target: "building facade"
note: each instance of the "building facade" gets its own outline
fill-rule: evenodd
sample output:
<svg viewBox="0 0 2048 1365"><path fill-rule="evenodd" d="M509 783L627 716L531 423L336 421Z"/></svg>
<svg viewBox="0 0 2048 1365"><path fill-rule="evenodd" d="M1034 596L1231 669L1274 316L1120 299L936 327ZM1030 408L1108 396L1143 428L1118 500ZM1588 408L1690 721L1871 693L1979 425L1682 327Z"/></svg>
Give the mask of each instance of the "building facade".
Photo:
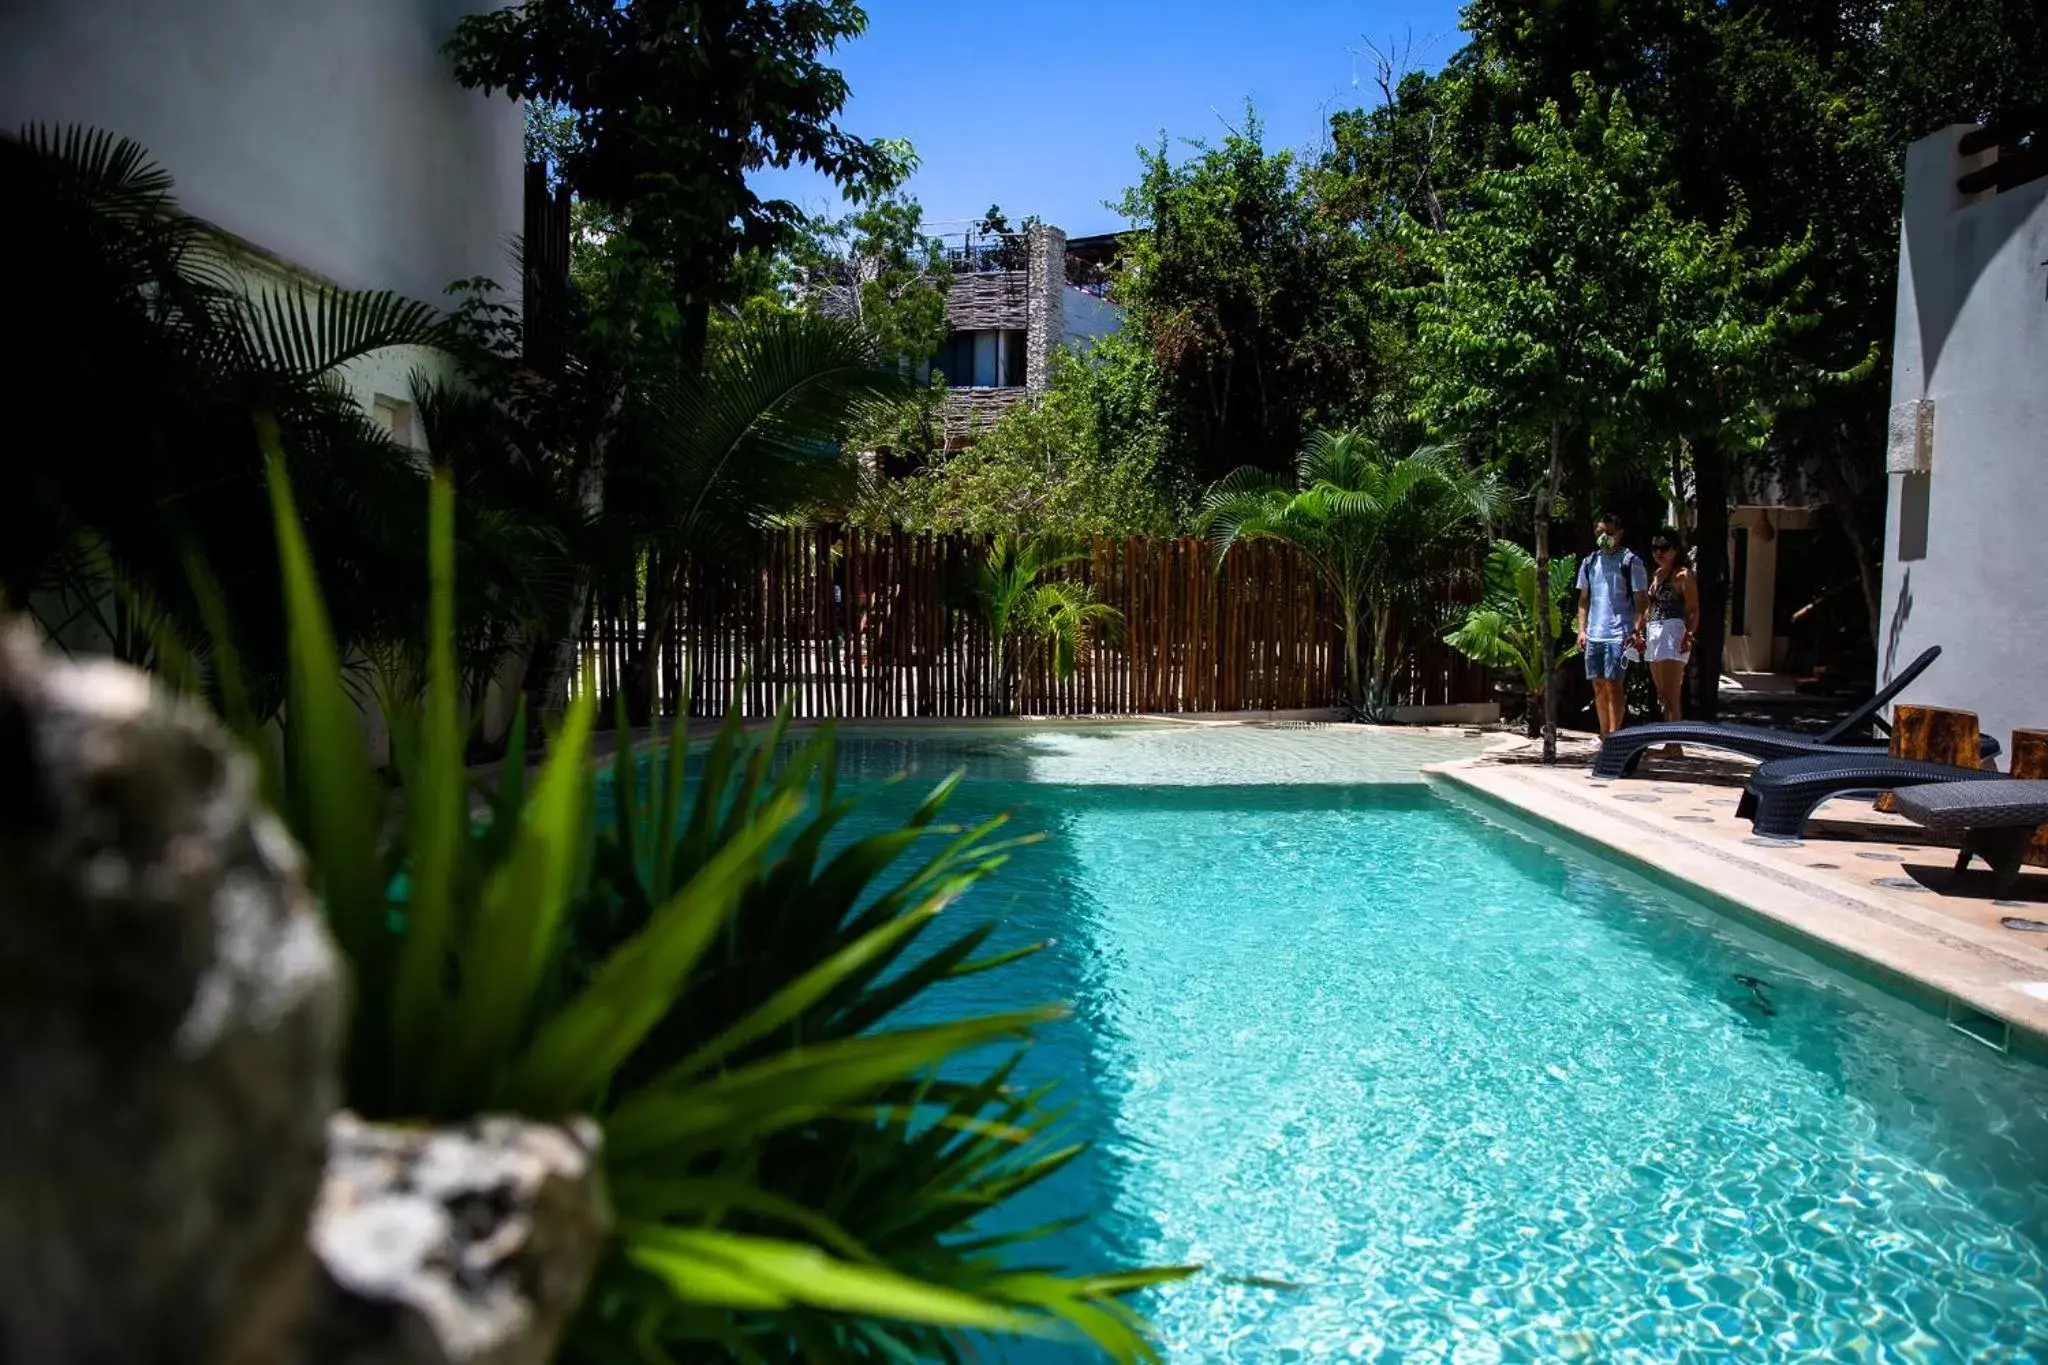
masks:
<svg viewBox="0 0 2048 1365"><path fill-rule="evenodd" d="M1122 313L1104 295L1099 259L1112 239L1089 239L1090 252L1070 254L1066 233L1051 225L1033 224L1018 238L965 258L951 278L947 296L948 338L924 373L942 373L949 390L941 411L947 448L958 448L1028 394L1043 390L1050 381L1054 356L1061 347L1082 348L1119 327Z"/></svg>
<svg viewBox="0 0 2048 1365"><path fill-rule="evenodd" d="M455 280L490 276L516 300L521 282L512 256L522 228L524 186L522 106L461 88L441 48L460 19L489 0L352 0L338 4L227 0L138 3L133 0L9 0L0 7L0 129L12 134L28 124L89 125L138 142L172 178L179 206L234 240L255 283L269 276L398 293L440 307ZM382 411L404 401L403 378L420 357L393 354L352 368L347 378L367 407Z"/></svg>
<svg viewBox="0 0 2048 1365"><path fill-rule="evenodd" d="M517 244L536 210L566 248L566 203L540 183L530 206L521 105L462 89L442 48L461 18L491 0L175 0L7 0L0 4L0 134L80 124L135 141L171 178L178 207L222 234L244 283L253 290L318 285L395 293L444 309L450 284L483 276L496 282L509 302L522 298ZM413 408L413 375L445 368L446 357L412 348L393 348L352 361L337 376L400 444L418 449L426 444ZM366 741L380 762L387 750L381 712L365 705ZM509 692L500 687L490 726L502 727Z"/></svg>
<svg viewBox="0 0 2048 1365"><path fill-rule="evenodd" d="M2040 541L2048 534L2048 184L2039 155L1999 147L1982 128L1953 126L1913 144L1907 151L1898 282L1879 669L1885 679L1931 644L1942 647L1943 657L1912 690L1911 701L1975 711L1985 732L2007 742L2013 728L2048 728L2048 578L2043 577Z"/></svg>

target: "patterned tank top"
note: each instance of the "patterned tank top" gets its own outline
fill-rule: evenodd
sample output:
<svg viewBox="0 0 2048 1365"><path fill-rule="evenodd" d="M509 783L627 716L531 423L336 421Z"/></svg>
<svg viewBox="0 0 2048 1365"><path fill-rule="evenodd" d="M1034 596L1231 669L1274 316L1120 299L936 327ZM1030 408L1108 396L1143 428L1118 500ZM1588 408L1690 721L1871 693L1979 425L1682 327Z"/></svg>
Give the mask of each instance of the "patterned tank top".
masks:
<svg viewBox="0 0 2048 1365"><path fill-rule="evenodd" d="M1686 617L1685 598L1674 573L1660 574L1653 578L1650 591L1649 619L1653 621L1670 620L1684 621Z"/></svg>

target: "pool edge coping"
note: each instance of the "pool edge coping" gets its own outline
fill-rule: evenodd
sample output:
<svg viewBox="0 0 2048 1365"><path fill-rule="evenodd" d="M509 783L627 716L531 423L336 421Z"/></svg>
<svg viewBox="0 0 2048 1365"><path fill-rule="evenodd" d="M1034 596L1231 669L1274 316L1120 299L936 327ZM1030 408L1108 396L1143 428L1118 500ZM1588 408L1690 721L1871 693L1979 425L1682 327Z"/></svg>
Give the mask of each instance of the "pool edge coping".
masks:
<svg viewBox="0 0 2048 1365"><path fill-rule="evenodd" d="M1422 777L1585 851L1623 866L1631 873L1759 931L1920 1010L1955 1029L1953 1005L1993 1018L2008 1030L2007 1048L1988 1047L2034 1066L2048 1068L2048 1003L1981 980L1990 953L1974 943L1953 947L1927 932L1899 927L1878 909L1825 887L1811 886L1678 832L1636 825L1591 801L1517 783L1508 769L1478 759L1425 766ZM1659 846L1654 855L1641 846L1653 840Z"/></svg>

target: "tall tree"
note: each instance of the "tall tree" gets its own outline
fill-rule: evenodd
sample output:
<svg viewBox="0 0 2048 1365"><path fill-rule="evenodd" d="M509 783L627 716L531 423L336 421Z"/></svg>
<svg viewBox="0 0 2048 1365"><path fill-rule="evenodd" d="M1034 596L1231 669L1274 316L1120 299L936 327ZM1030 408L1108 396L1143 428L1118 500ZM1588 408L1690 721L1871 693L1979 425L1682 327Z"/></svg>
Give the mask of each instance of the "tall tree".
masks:
<svg viewBox="0 0 2048 1365"><path fill-rule="evenodd" d="M1479 173L1467 189L1468 207L1440 232L1414 225L1409 239L1434 271L1434 280L1415 292L1418 344L1426 360L1421 414L1439 433L1480 442L1511 466L1540 451L1532 505L1537 582L1549 581L1551 520L1564 487L1567 442L1587 443L1597 431L1624 419L1648 304L1647 273L1629 241L1630 228L1656 201L1656 162L1647 137L1619 95L1605 98L1582 76L1571 119L1553 101L1513 134L1523 165ZM1544 758L1555 760L1555 688L1545 688ZM1554 629L1539 625L1545 679L1555 667Z"/></svg>
<svg viewBox="0 0 2048 1365"><path fill-rule="evenodd" d="M1369 317L1361 308L1373 298L1356 236L1320 213L1292 153L1267 151L1255 115L1215 145L1195 143L1196 156L1177 165L1164 145L1143 155L1143 174L1122 200L1120 210L1139 227L1120 268L1116 296L1153 351L1163 411L1177 447L1197 477L1206 482L1247 461L1274 471L1284 467L1311 425L1340 418L1349 396L1370 372Z"/></svg>
<svg viewBox="0 0 2048 1365"><path fill-rule="evenodd" d="M947 334L946 309L947 276L941 241L924 231L922 208L916 200L898 192L880 196L841 218L813 220L782 256L785 289L796 302L852 321L869 335L881 357L916 362L936 355Z"/></svg>
<svg viewBox="0 0 2048 1365"><path fill-rule="evenodd" d="M1743 248L1745 218L1739 211L1719 230L1676 216L1668 203L1659 202L1630 228L1626 237L1633 257L1647 268L1650 291L1640 364L1631 392L1649 446L1688 452L1692 466L1701 619L1693 649L1695 696L1687 712L1709 721L1717 716L1728 590L1727 542L1732 462L1762 447L1778 409L1806 402L1823 379L1791 344L1816 321L1800 304L1810 282L1800 273L1808 250L1804 241L1763 253Z"/></svg>
<svg viewBox="0 0 2048 1365"><path fill-rule="evenodd" d="M787 200L763 199L748 184L748 174L765 166L809 165L855 200L895 187L910 168L909 148L900 142L866 140L844 131L837 121L848 95L847 83L825 56L866 29L866 12L850 0L528 0L519 6L470 16L460 23L448 46L462 84L543 104L574 117L573 135L558 137L562 176L578 196L604 206L667 278L677 314L676 344L683 369L692 369L703 352L711 307L732 297L735 261L744 251L780 246L801 228L805 216Z"/></svg>
<svg viewBox="0 0 2048 1365"><path fill-rule="evenodd" d="M630 422L635 392L694 381L705 358L712 309L744 298L769 254L790 241L806 220L794 203L757 196L747 176L764 166L810 165L857 201L894 187L912 162L906 144L860 139L838 126L848 87L826 56L866 28L866 14L854 0L527 0L521 5L469 16L447 44L462 84L528 101L538 109L528 142L546 155L576 198L580 268L573 269L586 307L583 335L609 384L596 426L577 454L579 493L587 519L600 518L619 501L610 495L611 458ZM560 700L560 670L591 590L586 568L572 596L573 608L536 655L527 683L545 709Z"/></svg>

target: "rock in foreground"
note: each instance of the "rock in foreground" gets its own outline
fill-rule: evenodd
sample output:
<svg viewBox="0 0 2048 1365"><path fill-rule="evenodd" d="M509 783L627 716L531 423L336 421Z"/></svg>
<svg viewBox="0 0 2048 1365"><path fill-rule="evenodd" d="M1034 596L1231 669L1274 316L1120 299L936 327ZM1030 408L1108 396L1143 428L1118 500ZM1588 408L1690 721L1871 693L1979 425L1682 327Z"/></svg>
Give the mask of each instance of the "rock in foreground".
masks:
<svg viewBox="0 0 2048 1365"><path fill-rule="evenodd" d="M342 1113L333 1122L328 1170L310 1236L324 1279L322 1297L308 1323L307 1359L310 1365L533 1365L550 1359L602 1252L608 1224L598 1173L596 1128L586 1123L564 1128L489 1117L458 1129L414 1130L372 1125Z"/></svg>
<svg viewBox="0 0 2048 1365"><path fill-rule="evenodd" d="M342 966L302 877L299 855L281 827L256 805L253 769L210 715L154 688L146 675L109 661L71 662L43 651L27 628L0 626L0 1116L0 1359L27 1362L115 1361L239 1365L287 1360L312 1279L304 1229L322 1174L342 1024Z"/></svg>

